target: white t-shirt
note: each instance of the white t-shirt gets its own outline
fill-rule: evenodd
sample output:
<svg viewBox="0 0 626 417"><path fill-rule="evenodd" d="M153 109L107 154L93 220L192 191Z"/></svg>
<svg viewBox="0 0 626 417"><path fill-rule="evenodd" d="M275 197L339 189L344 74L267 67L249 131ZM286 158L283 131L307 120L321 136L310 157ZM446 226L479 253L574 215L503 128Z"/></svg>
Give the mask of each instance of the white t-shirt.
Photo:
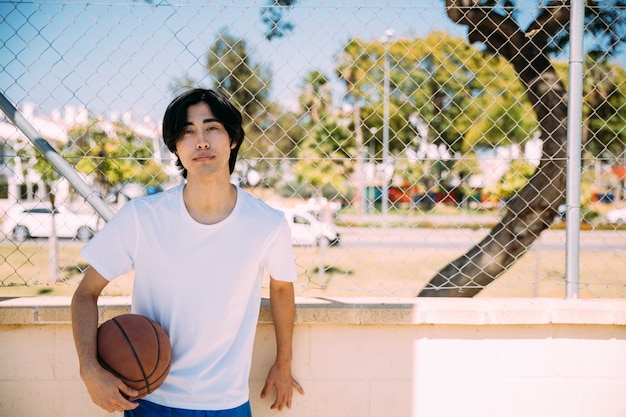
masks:
<svg viewBox="0 0 626 417"><path fill-rule="evenodd" d="M149 317L161 324L170 337L173 350L173 362L170 372L162 386L145 398L161 405L196 410L219 410L237 407L249 399L248 381L253 344L260 306L262 277L265 268L273 279L292 282L297 278L289 227L283 214L238 188L235 208L227 218L217 224L203 225L193 220L183 204L182 185L165 192L130 201L80 252L90 265L107 279L111 280L134 269L135 275L131 311Z"/></svg>

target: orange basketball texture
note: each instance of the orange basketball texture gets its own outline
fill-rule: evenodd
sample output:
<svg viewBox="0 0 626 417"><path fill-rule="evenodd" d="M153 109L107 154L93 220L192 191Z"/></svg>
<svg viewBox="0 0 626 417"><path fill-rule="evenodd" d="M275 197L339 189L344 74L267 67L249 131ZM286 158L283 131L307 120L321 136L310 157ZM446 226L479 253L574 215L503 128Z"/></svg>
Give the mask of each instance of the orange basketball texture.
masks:
<svg viewBox="0 0 626 417"><path fill-rule="evenodd" d="M129 399L133 400L141 398L154 391L163 383L170 369L172 357L172 350L168 335L158 323L144 316L136 314L125 314L115 317L105 322L98 328L97 345L99 362L106 369L121 379L127 385L137 390L138 395Z"/></svg>

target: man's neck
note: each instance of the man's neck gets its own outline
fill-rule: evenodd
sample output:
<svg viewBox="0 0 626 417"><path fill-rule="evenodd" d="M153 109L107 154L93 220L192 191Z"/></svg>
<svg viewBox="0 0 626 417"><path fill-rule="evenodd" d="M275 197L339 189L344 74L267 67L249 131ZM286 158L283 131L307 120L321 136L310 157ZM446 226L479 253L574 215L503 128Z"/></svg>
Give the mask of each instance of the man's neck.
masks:
<svg viewBox="0 0 626 417"><path fill-rule="evenodd" d="M225 219L233 210L235 206L237 198L237 188L228 181L222 181L218 182L214 181L190 181L188 180L183 190L183 199L188 212L193 219L202 224L215 224Z"/></svg>

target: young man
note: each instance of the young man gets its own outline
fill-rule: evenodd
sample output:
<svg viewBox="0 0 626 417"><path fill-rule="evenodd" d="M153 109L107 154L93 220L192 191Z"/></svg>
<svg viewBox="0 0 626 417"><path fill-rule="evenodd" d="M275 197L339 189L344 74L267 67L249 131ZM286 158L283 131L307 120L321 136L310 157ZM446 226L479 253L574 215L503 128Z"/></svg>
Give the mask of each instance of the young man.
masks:
<svg viewBox="0 0 626 417"><path fill-rule="evenodd" d="M171 415L173 409L181 416L196 416L198 411L218 411L217 416L229 417L250 416L248 381L253 344L261 298L261 282L264 269L270 274L270 300L276 334L277 354L261 394L264 398L273 387L277 396L270 408L291 407L292 390L304 391L291 375L295 267L289 229L283 215L230 183L238 150L244 138L241 114L223 95L212 90L193 89L174 99L165 112L163 123L163 137L166 145L176 156L186 182L182 185L161 193L130 201L80 252L90 265L72 300L73 333L79 358L81 376L94 403L109 411L124 411L127 417ZM173 363L168 377L160 388L136 403L124 398L136 393L97 363L96 335L98 322L97 301L104 287L113 279L131 270L135 272L131 311L152 318L163 326L172 341Z"/></svg>

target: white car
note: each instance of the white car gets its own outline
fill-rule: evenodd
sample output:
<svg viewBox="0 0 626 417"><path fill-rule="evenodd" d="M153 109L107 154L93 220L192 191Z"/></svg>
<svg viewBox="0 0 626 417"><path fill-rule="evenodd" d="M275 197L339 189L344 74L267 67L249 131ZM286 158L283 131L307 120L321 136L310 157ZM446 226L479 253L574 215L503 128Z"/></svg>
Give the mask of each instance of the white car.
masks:
<svg viewBox="0 0 626 417"><path fill-rule="evenodd" d="M340 241L340 235L335 225L321 222L312 215L307 212L300 210L295 210L288 208L282 209L290 227L292 236L292 244L298 246L305 246L327 244L330 246L335 245L339 245Z"/></svg>
<svg viewBox="0 0 626 417"><path fill-rule="evenodd" d="M11 237L16 241L23 241L32 237L47 237L51 235L52 226L51 205L42 203L19 203L6 211L2 224L2 231L7 237ZM94 213L78 213L64 206L56 207L55 214L56 236L62 238L75 238L81 241L87 241L93 237L98 228L98 216Z"/></svg>
<svg viewBox="0 0 626 417"><path fill-rule="evenodd" d="M607 213L605 217L607 222L613 224L621 225L622 224L626 224L626 207L622 207L624 208L616 209L612 210Z"/></svg>
<svg viewBox="0 0 626 417"><path fill-rule="evenodd" d="M305 211L310 213L315 216L320 216L323 210L327 208L335 219L342 207L341 203L334 201L329 201L323 197L320 198L310 198L306 204L300 204L295 208L300 211Z"/></svg>

